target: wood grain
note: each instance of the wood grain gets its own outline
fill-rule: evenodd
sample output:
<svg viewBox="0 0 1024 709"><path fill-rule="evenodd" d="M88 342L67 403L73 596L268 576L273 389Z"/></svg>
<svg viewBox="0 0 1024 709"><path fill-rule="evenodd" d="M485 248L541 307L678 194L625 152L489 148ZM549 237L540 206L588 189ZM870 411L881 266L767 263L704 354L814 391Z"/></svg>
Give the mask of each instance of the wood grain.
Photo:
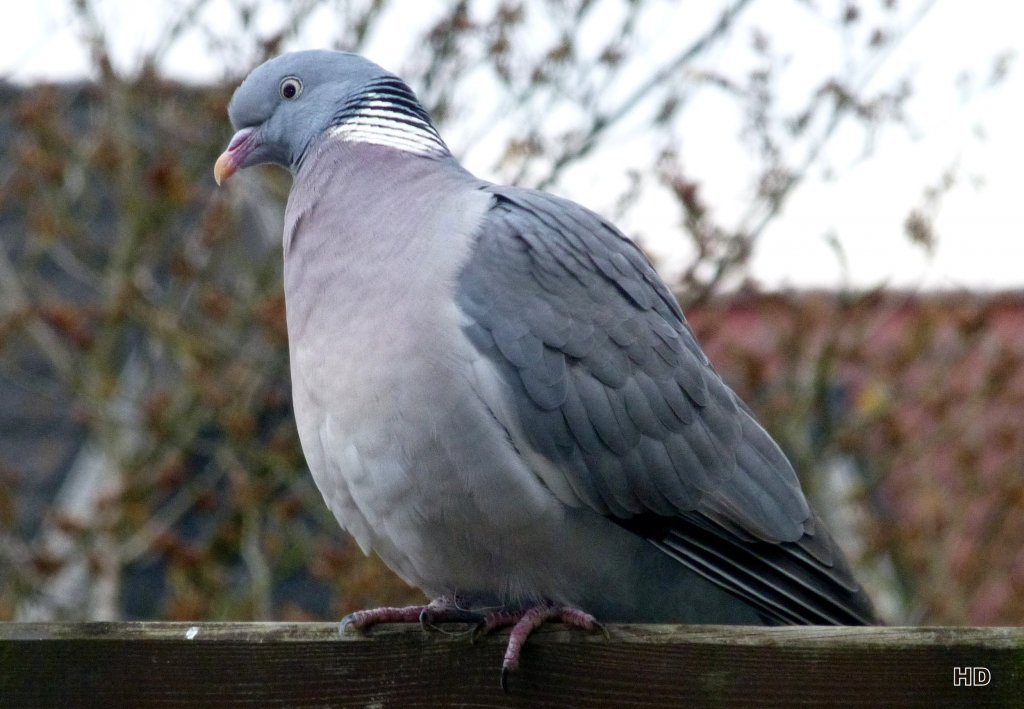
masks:
<svg viewBox="0 0 1024 709"><path fill-rule="evenodd" d="M1024 706L1024 628L773 628L722 626L610 626L609 637L553 626L544 628L529 640L506 695L497 686L506 633L471 642L465 626L445 626L442 632L422 632L418 626L380 626L363 635L338 636L335 624L241 623L136 623L22 624L0 624L0 707L151 707L238 706L285 707L436 707L690 706L741 707L844 706L861 707ZM954 687L954 667L986 667L992 675L989 685Z"/></svg>

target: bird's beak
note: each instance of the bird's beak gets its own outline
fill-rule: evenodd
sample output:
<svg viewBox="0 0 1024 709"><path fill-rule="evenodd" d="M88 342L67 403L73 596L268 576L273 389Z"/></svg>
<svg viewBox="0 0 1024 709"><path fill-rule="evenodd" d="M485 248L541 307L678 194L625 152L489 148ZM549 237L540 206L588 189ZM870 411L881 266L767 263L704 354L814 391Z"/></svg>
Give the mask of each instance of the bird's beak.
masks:
<svg viewBox="0 0 1024 709"><path fill-rule="evenodd" d="M227 148L218 158L214 167L214 176L217 184L221 185L225 182L244 165L245 158L251 153L255 146L253 139L256 131L255 127L249 127L238 130L232 138Z"/></svg>

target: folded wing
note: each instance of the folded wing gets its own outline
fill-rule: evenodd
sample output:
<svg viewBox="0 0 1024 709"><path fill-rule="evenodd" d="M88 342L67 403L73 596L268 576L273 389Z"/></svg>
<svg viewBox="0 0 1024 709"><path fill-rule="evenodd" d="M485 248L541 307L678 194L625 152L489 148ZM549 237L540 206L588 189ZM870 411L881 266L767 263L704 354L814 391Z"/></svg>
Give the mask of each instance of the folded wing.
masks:
<svg viewBox="0 0 1024 709"><path fill-rule="evenodd" d="M790 462L708 363L674 298L639 249L610 224L576 204L537 191L487 186L495 199L457 284L457 301L466 321L465 331L477 349L494 367L511 415L496 411L523 456L541 462L531 468L565 504L588 507L647 539L665 553L756 607L768 623L855 624L874 622L871 607L835 545L808 506Z"/></svg>

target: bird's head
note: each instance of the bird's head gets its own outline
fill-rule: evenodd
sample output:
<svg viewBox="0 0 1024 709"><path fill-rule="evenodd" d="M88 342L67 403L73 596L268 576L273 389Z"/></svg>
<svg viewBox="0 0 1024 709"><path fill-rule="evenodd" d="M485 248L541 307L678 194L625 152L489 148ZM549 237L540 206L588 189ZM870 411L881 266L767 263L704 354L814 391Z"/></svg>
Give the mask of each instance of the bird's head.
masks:
<svg viewBox="0 0 1024 709"><path fill-rule="evenodd" d="M340 139L389 144L402 149L405 144L447 151L413 93L401 80L367 59L351 53L326 50L310 50L285 54L267 61L252 71L235 92L228 107L229 118L236 132L216 163L213 175L220 185L239 170L253 165L273 163L295 171L301 164L311 146L328 131L335 131Z"/></svg>

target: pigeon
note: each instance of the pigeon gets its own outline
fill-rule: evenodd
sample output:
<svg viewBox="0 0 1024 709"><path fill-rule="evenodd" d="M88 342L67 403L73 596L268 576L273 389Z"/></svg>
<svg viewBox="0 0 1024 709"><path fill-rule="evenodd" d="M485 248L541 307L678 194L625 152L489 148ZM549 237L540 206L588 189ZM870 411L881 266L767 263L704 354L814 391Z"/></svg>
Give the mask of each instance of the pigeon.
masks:
<svg viewBox="0 0 1024 709"><path fill-rule="evenodd" d="M411 88L400 78L357 54L311 49L283 54L256 67L236 90L227 109L235 134L214 165L218 185L248 166L270 163L289 169L293 179L283 219L284 280L294 411L304 456L325 503L365 553L375 552L396 574L434 600L423 606L361 610L343 620L342 632L384 622L474 621L484 632L511 626L501 682L518 666L524 641L543 622L558 621L593 631L608 622L663 623L863 625L877 622L871 604L843 554L807 501L788 458L706 358L671 291L636 245L597 213L550 193L481 180L459 165Z"/></svg>

